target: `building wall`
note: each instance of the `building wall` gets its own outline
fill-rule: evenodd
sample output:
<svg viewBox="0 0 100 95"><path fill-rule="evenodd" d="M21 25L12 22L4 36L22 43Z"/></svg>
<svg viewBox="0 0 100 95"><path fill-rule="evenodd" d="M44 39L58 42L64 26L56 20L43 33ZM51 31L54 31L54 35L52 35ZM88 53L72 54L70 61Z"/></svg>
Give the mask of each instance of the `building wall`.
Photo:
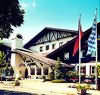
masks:
<svg viewBox="0 0 100 95"><path fill-rule="evenodd" d="M49 53L60 47L60 46L73 39L73 37L69 37L71 38L65 38L58 40L50 42L45 43L43 44L39 44L35 46L30 47L31 50L35 52L44 53ZM49 49L47 50L46 51L46 46L49 45ZM55 44L55 48L52 48L52 45ZM41 46L43 51L40 51L40 48Z"/></svg>
<svg viewBox="0 0 100 95"><path fill-rule="evenodd" d="M22 39L18 39L17 37L13 39L12 42L12 49L21 48L22 48L23 44L23 40Z"/></svg>
<svg viewBox="0 0 100 95"><path fill-rule="evenodd" d="M81 75L85 75L87 77L95 76L95 68L96 68L96 63L95 62L91 62L91 63L81 63L80 67L81 66ZM79 69L79 64L76 65L75 68L78 73L78 69ZM100 65L100 62L97 63ZM84 68L83 68L84 67ZM83 70L84 69L84 70Z"/></svg>
<svg viewBox="0 0 100 95"><path fill-rule="evenodd" d="M26 67L23 65L21 64L23 64L23 60L21 56L19 54L13 53L12 56L12 61L10 61L14 63L11 64L14 70L15 77L17 78L21 77L25 77L25 71ZM13 60L13 58L14 58L14 59Z"/></svg>

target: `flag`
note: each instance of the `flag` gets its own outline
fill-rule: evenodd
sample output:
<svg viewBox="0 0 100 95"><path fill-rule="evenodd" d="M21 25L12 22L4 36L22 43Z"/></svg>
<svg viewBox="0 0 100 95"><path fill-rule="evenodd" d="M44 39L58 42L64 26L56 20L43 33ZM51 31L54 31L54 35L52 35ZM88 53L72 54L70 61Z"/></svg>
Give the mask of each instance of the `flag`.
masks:
<svg viewBox="0 0 100 95"><path fill-rule="evenodd" d="M88 39L88 49L87 54L97 53L96 52L96 43L97 39L96 32L97 31L96 28L97 28L96 23L96 16L95 16L92 27L92 30L90 35Z"/></svg>
<svg viewBox="0 0 100 95"><path fill-rule="evenodd" d="M73 57L75 55L79 48L79 43L81 41L83 34L81 25L80 20L79 18L78 30L79 31L79 35L76 39L73 51ZM80 38L80 41L79 40Z"/></svg>

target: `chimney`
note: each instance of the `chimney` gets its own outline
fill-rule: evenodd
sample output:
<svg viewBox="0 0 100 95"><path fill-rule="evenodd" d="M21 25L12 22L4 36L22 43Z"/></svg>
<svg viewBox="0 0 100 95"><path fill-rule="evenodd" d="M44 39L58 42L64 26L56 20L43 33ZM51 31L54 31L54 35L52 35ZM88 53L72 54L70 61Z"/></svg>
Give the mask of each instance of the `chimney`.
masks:
<svg viewBox="0 0 100 95"><path fill-rule="evenodd" d="M14 36L13 34L12 43L12 50L17 49L21 49L23 46L23 38L21 34L15 34Z"/></svg>

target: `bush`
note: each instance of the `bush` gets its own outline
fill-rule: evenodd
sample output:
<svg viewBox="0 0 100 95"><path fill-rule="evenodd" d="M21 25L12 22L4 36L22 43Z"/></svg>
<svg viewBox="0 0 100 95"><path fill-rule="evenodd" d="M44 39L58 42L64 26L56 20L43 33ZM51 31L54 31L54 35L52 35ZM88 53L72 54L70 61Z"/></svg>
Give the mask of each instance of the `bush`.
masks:
<svg viewBox="0 0 100 95"><path fill-rule="evenodd" d="M78 91L83 90L90 90L91 88L89 84L86 84L82 85L78 84L76 87Z"/></svg>
<svg viewBox="0 0 100 95"><path fill-rule="evenodd" d="M52 80L52 83L65 83L67 81L63 80Z"/></svg>
<svg viewBox="0 0 100 95"><path fill-rule="evenodd" d="M68 71L67 73L66 71L66 76L69 78L73 78L74 76L74 78L78 77L78 76L77 72L73 71Z"/></svg>
<svg viewBox="0 0 100 95"><path fill-rule="evenodd" d="M15 80L15 86L20 86L20 84L19 80Z"/></svg>
<svg viewBox="0 0 100 95"><path fill-rule="evenodd" d="M50 80L54 80L54 72L52 72L48 74L48 79Z"/></svg>

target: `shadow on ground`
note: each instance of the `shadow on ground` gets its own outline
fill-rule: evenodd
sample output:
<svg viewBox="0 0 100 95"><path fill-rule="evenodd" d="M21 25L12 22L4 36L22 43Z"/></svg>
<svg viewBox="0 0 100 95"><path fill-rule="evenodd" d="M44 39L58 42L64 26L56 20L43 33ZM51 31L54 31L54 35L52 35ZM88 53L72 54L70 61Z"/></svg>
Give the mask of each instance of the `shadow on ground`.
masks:
<svg viewBox="0 0 100 95"><path fill-rule="evenodd" d="M35 93L33 93L22 92L12 91L4 90L0 90L0 95L39 95ZM44 95L46 94L41 94Z"/></svg>

